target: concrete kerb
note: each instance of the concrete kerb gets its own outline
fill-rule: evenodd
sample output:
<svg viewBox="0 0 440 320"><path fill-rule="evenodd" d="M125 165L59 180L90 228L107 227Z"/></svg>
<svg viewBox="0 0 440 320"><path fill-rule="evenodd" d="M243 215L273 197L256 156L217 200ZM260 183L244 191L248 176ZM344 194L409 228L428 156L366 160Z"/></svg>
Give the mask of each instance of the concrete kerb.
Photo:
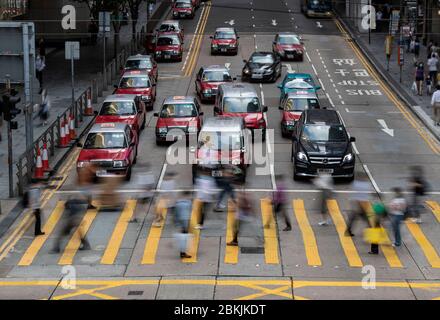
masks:
<svg viewBox="0 0 440 320"><path fill-rule="evenodd" d="M436 138L438 140L440 140L440 133L436 129L431 118L427 114L421 110L416 110L418 109L414 107L418 104L411 98L406 96L399 87L401 87L397 84L396 84L394 79L386 73L377 61L363 44L358 41L354 32L353 31L351 26L349 25L337 14L336 17L339 21L349 33L351 38L355 44L361 51L365 57L374 68L393 90L398 96L407 106L411 111L429 130Z"/></svg>

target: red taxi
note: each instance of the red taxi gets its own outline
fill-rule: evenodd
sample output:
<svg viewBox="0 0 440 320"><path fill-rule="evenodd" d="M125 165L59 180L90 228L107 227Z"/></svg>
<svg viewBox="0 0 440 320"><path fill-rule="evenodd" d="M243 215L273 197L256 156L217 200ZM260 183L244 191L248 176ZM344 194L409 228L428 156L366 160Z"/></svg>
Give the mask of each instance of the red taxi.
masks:
<svg viewBox="0 0 440 320"><path fill-rule="evenodd" d="M273 52L279 55L281 59L288 60L298 60L303 61L304 49L303 45L299 37L295 34L287 32L282 33L278 33L275 37L273 44Z"/></svg>
<svg viewBox="0 0 440 320"><path fill-rule="evenodd" d="M158 78L158 68L157 64L154 60L154 58L150 55L146 55L136 54L138 55L131 56L127 59L126 63L123 70L122 69L122 74L127 71L134 70L144 70L148 71L149 75L153 79L157 82Z"/></svg>
<svg viewBox="0 0 440 320"><path fill-rule="evenodd" d="M142 129L144 129L146 124L146 114L145 105L139 97L135 95L123 94L125 95L110 95L105 99L99 112L95 112L97 116L94 123L125 123L138 132Z"/></svg>
<svg viewBox="0 0 440 320"><path fill-rule="evenodd" d="M218 86L224 83L231 82L234 80L231 76L227 67L216 65L206 67L202 67L197 74L195 82L196 91L199 97L202 102L207 101L214 101L218 90Z"/></svg>
<svg viewBox="0 0 440 320"><path fill-rule="evenodd" d="M93 125L86 138L84 144L78 143L78 147L83 147L77 160L77 170L78 172L86 168L91 164L96 167L96 177L124 177L129 181L131 177L132 167L136 162L138 143L138 134L125 123L102 123Z"/></svg>
<svg viewBox="0 0 440 320"><path fill-rule="evenodd" d="M176 137L183 133L187 136L190 134L197 134L200 130L203 122L202 118L203 114L200 109L200 106L196 98L192 96L177 96L165 98L159 113L155 113L154 116L158 118L156 126L156 143L159 145L167 141L167 136L172 135Z"/></svg>
<svg viewBox="0 0 440 320"><path fill-rule="evenodd" d="M266 135L266 126L265 113L268 109L267 106L262 106L257 93L253 85L246 83L227 83L219 86L214 108L214 116L240 117L244 118L247 129L251 129L253 137L255 130L261 130L262 136L262 140L265 141Z"/></svg>
<svg viewBox="0 0 440 320"><path fill-rule="evenodd" d="M142 102L143 102L148 110L152 110L154 102L156 98L156 84L150 77L148 71L136 70L126 71L123 75L120 81L119 85L115 85L115 89L114 94L133 94L141 97Z"/></svg>
<svg viewBox="0 0 440 320"><path fill-rule="evenodd" d="M212 55L220 53L231 53L237 56L238 52L238 47L239 45L238 40L239 38L235 29L231 27L223 27L221 28L217 28L214 34L214 36L210 36L211 40L211 53Z"/></svg>
<svg viewBox="0 0 440 320"><path fill-rule="evenodd" d="M172 11L173 18L194 18L195 14L195 8L193 4L185 1L182 1L178 0L173 4Z"/></svg>
<svg viewBox="0 0 440 320"><path fill-rule="evenodd" d="M162 60L182 61L183 53L183 42L178 34L174 32L167 32L165 33L160 33L157 38L154 50L155 52L155 59L159 61L159 60L164 61Z"/></svg>
<svg viewBox="0 0 440 320"><path fill-rule="evenodd" d="M180 22L176 20L164 20L160 25L158 29L156 29L157 34L171 32L178 33L182 41L184 40L184 29Z"/></svg>

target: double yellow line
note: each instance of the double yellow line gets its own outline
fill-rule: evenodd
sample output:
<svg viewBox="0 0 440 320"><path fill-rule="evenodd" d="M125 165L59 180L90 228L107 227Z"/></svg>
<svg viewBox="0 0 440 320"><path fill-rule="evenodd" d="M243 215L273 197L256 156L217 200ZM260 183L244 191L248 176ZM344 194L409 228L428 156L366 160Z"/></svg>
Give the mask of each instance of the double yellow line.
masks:
<svg viewBox="0 0 440 320"><path fill-rule="evenodd" d="M386 95L396 106L399 110L412 126L419 134L425 141L433 152L440 155L440 147L437 141L430 135L422 129L422 127L414 117L414 116L407 111L406 108L399 100L386 84L385 84L371 65L366 59L363 55L359 48L353 43L351 38L338 20L334 19L335 24L341 32L344 38L348 43L364 66L379 84L384 91Z"/></svg>
<svg viewBox="0 0 440 320"><path fill-rule="evenodd" d="M10 251L31 225L33 221L31 213L32 211L28 210L25 212L25 216L18 226L9 236L0 247L0 262L4 259ZM54 190L48 190L44 191L41 199L42 203L41 207L44 208L48 202L59 188L63 185L68 176L65 173L70 170L74 163L79 152L75 152L71 155L69 160L59 173L59 174L64 176L61 181L55 181L50 183L51 188L58 182L58 184Z"/></svg>
<svg viewBox="0 0 440 320"><path fill-rule="evenodd" d="M189 53L190 55L189 61L184 72L184 77L188 77L191 76L195 67L197 62L197 58L199 54L204 34L204 31L207 23L211 8L211 3L206 3L200 18L200 22L198 26L195 31L194 46Z"/></svg>

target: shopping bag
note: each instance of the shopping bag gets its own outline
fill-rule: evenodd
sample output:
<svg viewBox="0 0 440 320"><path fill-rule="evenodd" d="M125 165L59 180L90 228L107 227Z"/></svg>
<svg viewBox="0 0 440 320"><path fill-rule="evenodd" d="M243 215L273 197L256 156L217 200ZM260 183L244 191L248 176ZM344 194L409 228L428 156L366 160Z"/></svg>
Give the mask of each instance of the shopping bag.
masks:
<svg viewBox="0 0 440 320"><path fill-rule="evenodd" d="M417 94L418 92L417 87L417 83L414 81L412 85L411 89L414 94Z"/></svg>
<svg viewBox="0 0 440 320"><path fill-rule="evenodd" d="M385 229L383 228L366 228L363 235L364 237L364 241L371 244L385 244L389 241L388 240Z"/></svg>

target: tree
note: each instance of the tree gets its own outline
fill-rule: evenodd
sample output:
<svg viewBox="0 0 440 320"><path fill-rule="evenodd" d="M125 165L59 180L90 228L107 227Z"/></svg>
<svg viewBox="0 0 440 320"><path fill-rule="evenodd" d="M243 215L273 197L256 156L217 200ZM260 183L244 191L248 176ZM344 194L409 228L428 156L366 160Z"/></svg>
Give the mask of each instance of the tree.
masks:
<svg viewBox="0 0 440 320"><path fill-rule="evenodd" d="M130 11L132 22L132 37L134 40L136 33L136 27L138 22L139 16L139 10L142 3L143 2L147 1L145 0L126 0L127 4L130 9Z"/></svg>

